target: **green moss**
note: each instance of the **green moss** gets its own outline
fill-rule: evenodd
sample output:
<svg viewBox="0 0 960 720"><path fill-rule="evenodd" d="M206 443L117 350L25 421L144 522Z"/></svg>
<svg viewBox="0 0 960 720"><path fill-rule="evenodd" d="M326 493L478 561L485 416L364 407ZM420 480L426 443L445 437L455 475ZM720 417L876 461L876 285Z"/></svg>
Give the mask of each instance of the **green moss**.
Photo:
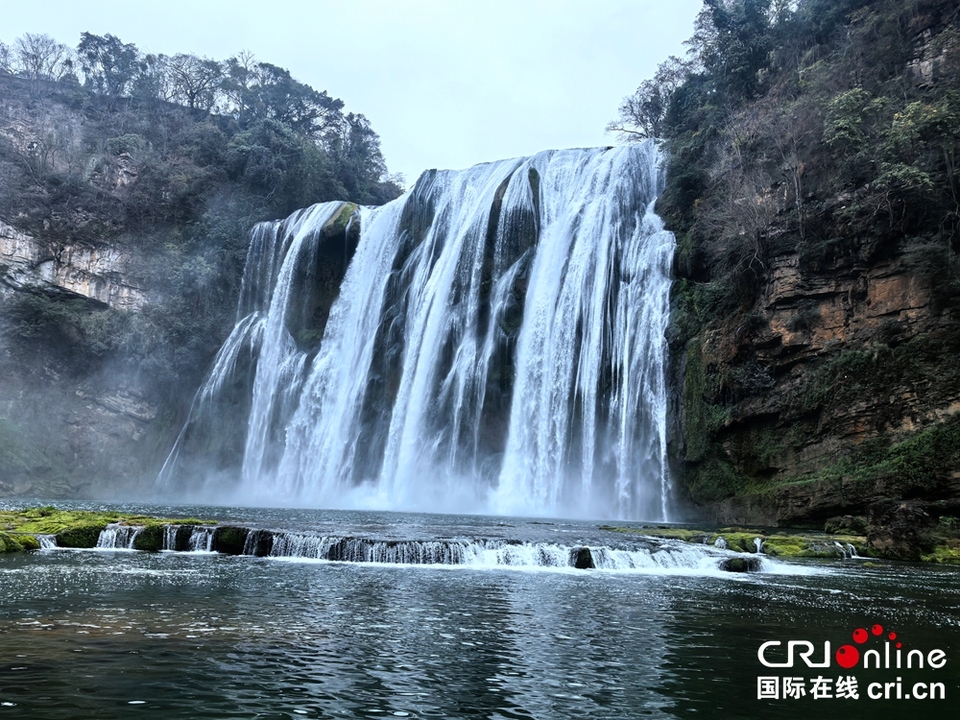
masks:
<svg viewBox="0 0 960 720"><path fill-rule="evenodd" d="M36 550L40 549L40 543L34 535L20 535L16 538L24 550Z"/></svg>
<svg viewBox="0 0 960 720"><path fill-rule="evenodd" d="M833 464L808 475L786 478L776 485L797 484L832 480L838 482L847 477L856 483L871 487L882 481L897 498L919 491L931 491L948 479L953 471L960 463L960 416L953 416L940 424L926 429L899 443L892 445L882 438L864 444L856 454L840 458Z"/></svg>
<svg viewBox="0 0 960 720"><path fill-rule="evenodd" d="M238 555L242 554L246 539L249 532L248 528L227 526L217 528L214 533L212 547L215 551L227 554Z"/></svg>
<svg viewBox="0 0 960 720"><path fill-rule="evenodd" d="M676 539L696 543L705 543L711 534L701 530L697 530L662 526L656 527L622 527L603 525L599 529L614 532L628 534L640 534L663 538Z"/></svg>
<svg viewBox="0 0 960 720"><path fill-rule="evenodd" d="M358 207L355 203L345 202L339 213L329 221L324 228L325 234L338 234L344 232L349 223L351 218L358 209Z"/></svg>
<svg viewBox="0 0 960 720"><path fill-rule="evenodd" d="M738 472L730 460L721 455L723 447L711 447L711 454L699 462L688 467L686 473L687 489L692 499L699 503L708 503L715 502L734 495L747 492L749 488L746 483L746 478Z"/></svg>
<svg viewBox="0 0 960 720"><path fill-rule="evenodd" d="M158 524L154 524L146 527L135 536L133 542L133 549L142 551L157 552L163 549L164 533L164 527Z"/></svg>
<svg viewBox="0 0 960 720"><path fill-rule="evenodd" d="M687 345L683 390L683 402L685 421L686 461L695 462L702 460L707 453L708 437L706 403L704 396L705 383L700 341L694 340Z"/></svg>
<svg viewBox="0 0 960 720"><path fill-rule="evenodd" d="M24 548L18 540L6 533L0 531L0 553L22 551Z"/></svg>
<svg viewBox="0 0 960 720"><path fill-rule="evenodd" d="M714 545L721 536L729 549L738 552L756 553L755 539L760 538L763 543L763 553L775 557L837 558L841 554L835 543L853 546L859 556L870 556L865 537L856 535L833 535L780 533L770 534L763 531L746 528L724 528L712 531L686 528L656 527L630 527L600 526L600 529L614 532L640 534L655 537L676 539L697 544Z"/></svg>
<svg viewBox="0 0 960 720"><path fill-rule="evenodd" d="M78 548L92 548L96 546L101 531L105 529L108 523L106 522L99 522L97 523L88 523L78 524L70 528L56 534L56 539L57 545L61 547Z"/></svg>
<svg viewBox="0 0 960 720"><path fill-rule="evenodd" d="M28 549L40 548L34 536L39 534L54 535L59 546L77 548L91 548L96 546L100 533L108 524L117 523L145 527L135 540L134 549L158 551L162 549L164 525L199 525L216 523L195 518L173 519L110 511L61 510L51 506L0 511L0 530L17 533L18 543Z"/></svg>
<svg viewBox="0 0 960 720"><path fill-rule="evenodd" d="M951 539L942 544L938 544L930 553L921 556L921 560L925 562L932 562L946 564L960 564L960 540L955 539Z"/></svg>
<svg viewBox="0 0 960 720"><path fill-rule="evenodd" d="M56 534L79 525L90 524L100 524L104 526L109 523L121 522L125 524L146 526L176 524L194 525L215 524L215 521L201 520L195 518L177 519L163 518L139 514L111 511L60 510L50 506L14 510L0 510L0 529L35 534Z"/></svg>

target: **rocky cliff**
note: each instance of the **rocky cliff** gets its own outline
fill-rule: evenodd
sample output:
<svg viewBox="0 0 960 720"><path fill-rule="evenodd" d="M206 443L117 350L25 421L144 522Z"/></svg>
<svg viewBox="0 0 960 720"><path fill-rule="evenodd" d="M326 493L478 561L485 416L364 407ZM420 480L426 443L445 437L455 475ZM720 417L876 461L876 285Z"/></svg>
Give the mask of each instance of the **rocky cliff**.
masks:
<svg viewBox="0 0 960 720"><path fill-rule="evenodd" d="M129 371L120 360L95 351L91 359L88 344L105 341L90 331L89 320L106 320L106 314L136 314L148 301L147 291L136 275L137 255L111 245L74 244L32 236L0 221L0 310L2 317L0 351L0 494L72 495L110 479L110 486L140 480L157 448L144 440L155 428L161 403L146 380Z"/></svg>
<svg viewBox="0 0 960 720"><path fill-rule="evenodd" d="M332 164L319 174L317 164L330 163L326 147L277 122L213 115L153 98L104 96L71 80L24 79L0 72L0 493L42 497L142 497L143 489L151 486L185 418L195 391L233 323L250 229L255 222L288 214L302 203L336 198L355 177ZM400 190L368 173L364 178L389 198ZM347 262L342 252L331 272L341 273ZM372 158L383 166L376 145ZM264 164L253 169L251 157Z"/></svg>
<svg viewBox="0 0 960 720"><path fill-rule="evenodd" d="M809 0L782 15L737 25L757 3L737 2L706 9L700 19L715 31L690 42L701 49L703 65L676 90L664 122L672 155L666 191L658 206L678 235L677 274L670 334L675 394L672 453L677 481L695 513L720 522L867 529L876 548L894 556L918 556L925 532L950 531L960 510L960 328L960 219L954 158L960 146L960 103L954 91L960 72L960 40L956 3L933 0L912 4L846 1L833 7ZM753 59L755 72L734 82L723 62L738 51L737 38L773 48L768 56ZM913 528L910 543L898 528Z"/></svg>

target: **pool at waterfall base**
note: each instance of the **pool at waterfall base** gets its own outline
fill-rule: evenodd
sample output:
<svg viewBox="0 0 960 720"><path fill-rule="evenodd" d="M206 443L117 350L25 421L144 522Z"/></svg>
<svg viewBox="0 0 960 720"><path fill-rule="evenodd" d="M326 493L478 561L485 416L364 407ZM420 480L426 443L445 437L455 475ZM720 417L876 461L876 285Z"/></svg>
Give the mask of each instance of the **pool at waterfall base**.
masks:
<svg viewBox="0 0 960 720"><path fill-rule="evenodd" d="M0 555L0 717L291 718L301 717L624 718L892 717L948 717L960 689L956 661L960 647L960 569L858 559L794 562L765 558L759 572L729 573L717 569L728 550L605 532L587 521L366 512L162 507L157 514L203 517L269 530L277 540L267 555L227 555L200 549L184 552L52 549ZM328 547L351 538L359 549L352 560L327 560L317 548ZM571 548L588 547L599 561L588 571L564 562ZM834 655L846 644L857 649L861 661L850 668L839 665ZM860 645L853 633L865 629L867 639Z"/></svg>

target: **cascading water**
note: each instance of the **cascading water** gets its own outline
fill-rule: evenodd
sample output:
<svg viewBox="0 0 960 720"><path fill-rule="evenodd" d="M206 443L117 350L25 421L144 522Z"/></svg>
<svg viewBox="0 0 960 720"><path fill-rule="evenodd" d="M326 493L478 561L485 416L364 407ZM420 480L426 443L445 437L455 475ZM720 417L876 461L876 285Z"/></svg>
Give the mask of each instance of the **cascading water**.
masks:
<svg viewBox="0 0 960 720"><path fill-rule="evenodd" d="M342 203L325 203L254 229L236 323L158 480L158 487L188 492L206 489L219 497L251 503L655 519L667 518L665 339L673 239L651 209L661 186L657 148L648 143L624 148L557 151L477 166L466 171L426 172L407 195L381 208L357 210ZM339 289L328 290L335 268L353 253ZM359 244L352 248L358 218Z"/></svg>

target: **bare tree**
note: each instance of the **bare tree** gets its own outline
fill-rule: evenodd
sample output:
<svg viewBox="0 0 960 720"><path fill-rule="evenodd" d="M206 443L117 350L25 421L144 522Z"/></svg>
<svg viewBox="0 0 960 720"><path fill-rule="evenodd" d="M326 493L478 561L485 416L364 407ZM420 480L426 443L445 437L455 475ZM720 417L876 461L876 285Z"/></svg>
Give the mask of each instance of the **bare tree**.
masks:
<svg viewBox="0 0 960 720"><path fill-rule="evenodd" d="M249 111L247 103L251 95L252 88L258 83L258 68L259 62L252 52L245 50L225 61L224 66L225 73L221 84L221 88L225 96L227 105L226 110L239 118L246 118Z"/></svg>
<svg viewBox="0 0 960 720"><path fill-rule="evenodd" d="M73 52L68 47L45 34L27 33L15 41L13 56L13 67L17 73L33 81L46 80L61 80L74 70Z"/></svg>
<svg viewBox="0 0 960 720"><path fill-rule="evenodd" d="M0 72L11 72L12 54L10 48L0 41Z"/></svg>
<svg viewBox="0 0 960 720"><path fill-rule="evenodd" d="M217 102L220 85L224 74L221 64L217 61L188 54L178 54L168 59L167 69L172 88L174 100L192 109L210 112Z"/></svg>
<svg viewBox="0 0 960 720"><path fill-rule="evenodd" d="M653 79L644 81L633 94L624 99L619 109L619 118L607 125L606 131L618 133L622 141L631 142L647 138L661 137L663 128L663 124L672 94L683 83L690 73L691 63L672 55L659 66Z"/></svg>

